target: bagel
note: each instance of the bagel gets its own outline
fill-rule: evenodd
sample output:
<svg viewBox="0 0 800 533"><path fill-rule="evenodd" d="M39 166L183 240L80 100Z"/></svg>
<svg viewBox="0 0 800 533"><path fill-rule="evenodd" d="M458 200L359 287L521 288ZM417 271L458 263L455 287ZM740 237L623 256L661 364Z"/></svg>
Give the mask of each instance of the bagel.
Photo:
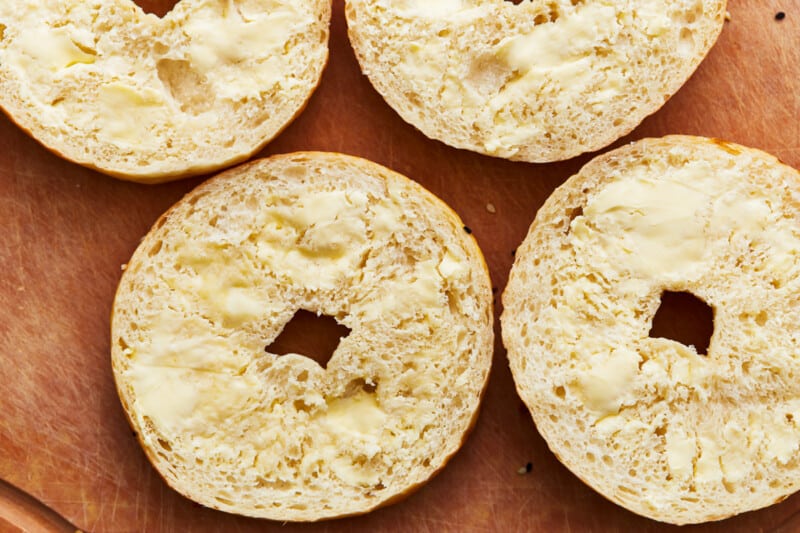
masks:
<svg viewBox="0 0 800 533"><path fill-rule="evenodd" d="M800 182L798 172L761 151L705 138L673 136L640 141L596 158L554 192L541 209L518 252L503 299L502 333L517 389L550 449L573 473L605 497L634 512L661 521L679 524L711 521L774 504L798 489L800 482L800 363L798 345L800 334ZM648 335L663 292L689 292L712 308L714 328L706 356L677 341Z"/></svg>
<svg viewBox="0 0 800 533"><path fill-rule="evenodd" d="M114 303L111 332L113 369L121 402L153 465L174 489L201 504L229 512L284 521L307 521L363 513L405 496L441 469L474 424L493 353L492 296L488 273L479 248L454 212L421 186L372 162L338 154L300 153L253 162L222 174L189 193L158 221L135 252L122 277ZM339 344L325 367L300 354L278 355L266 351L298 309L331 316L352 331Z"/></svg>
<svg viewBox="0 0 800 533"><path fill-rule="evenodd" d="M379 93L400 116L427 136L452 146L503 158L531 162L558 161L605 147L637 126L647 116L655 112L689 78L716 40L724 23L726 0L636 0L528 0L514 2L498 0L346 0L346 10L350 39L362 69Z"/></svg>
<svg viewBox="0 0 800 533"><path fill-rule="evenodd" d="M245 160L272 139L299 113L319 81L328 53L330 2L323 0L180 0L164 18L146 13L131 0L29 0L22 2L0 2L0 107L20 126L50 150L67 159L117 177L142 182L158 182L212 171Z"/></svg>

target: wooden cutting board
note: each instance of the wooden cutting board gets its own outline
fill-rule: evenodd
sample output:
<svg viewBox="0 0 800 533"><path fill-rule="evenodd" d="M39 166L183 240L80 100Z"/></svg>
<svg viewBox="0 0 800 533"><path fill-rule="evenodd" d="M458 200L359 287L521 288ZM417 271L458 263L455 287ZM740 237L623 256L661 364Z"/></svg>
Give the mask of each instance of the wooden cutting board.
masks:
<svg viewBox="0 0 800 533"><path fill-rule="evenodd" d="M493 370L479 422L466 444L439 476L406 501L363 517L308 525L290 525L238 517L200 507L169 489L147 462L124 418L115 390L109 363L109 312L121 268L149 227L164 210L203 179L199 178L158 186L143 186L115 180L55 158L6 119L0 119L0 477L36 497L80 529L105 532L218 531L665 531L673 528L641 518L604 500L562 467L548 450L515 392L503 348L497 343ZM368 158L415 179L449 203L473 230L486 256L495 286L503 290L513 253L546 197L590 157L549 165L512 163L453 149L427 138L398 118L362 76L347 40L342 0L334 0L330 63L306 110L262 155L310 149L344 152ZM685 87L622 142L673 133L714 136L770 151L795 167L800 166L800 4L793 0L730 0L730 19L713 51ZM770 508L690 530L709 531L800 531L800 494ZM0 490L0 530L15 522L13 511L37 506ZM167 0L138 1L145 9L163 14L174 2ZM526 463L533 465L530 474L517 474ZM787 12L784 21L774 19L777 11Z"/></svg>

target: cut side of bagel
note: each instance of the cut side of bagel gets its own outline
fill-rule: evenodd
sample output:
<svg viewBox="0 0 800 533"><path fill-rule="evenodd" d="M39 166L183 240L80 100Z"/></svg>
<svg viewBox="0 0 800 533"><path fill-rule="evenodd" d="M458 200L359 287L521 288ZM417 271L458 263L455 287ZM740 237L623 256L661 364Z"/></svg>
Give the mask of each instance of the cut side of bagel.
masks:
<svg viewBox="0 0 800 533"><path fill-rule="evenodd" d="M561 160L605 147L637 126L645 117L655 112L689 78L716 40L724 22L726 0L556 0L527 0L520 2L493 0L347 0L346 9L351 42L365 74L385 100L407 121L428 136L455 147L514 160L541 162Z"/></svg>
<svg viewBox="0 0 800 533"><path fill-rule="evenodd" d="M13 120L45 146L65 158L114 176L135 181L154 182L208 172L245 160L273 138L299 113L318 83L328 54L328 33L331 5L324 0L276 0L268 2L233 0L180 0L164 18L145 13L130 0L34 0L0 3L0 106Z"/></svg>
<svg viewBox="0 0 800 533"><path fill-rule="evenodd" d="M703 138L675 136L641 141L596 158L554 192L540 210L516 258L503 299L502 331L517 389L552 451L572 472L604 496L634 512L661 521L683 524L716 520L779 502L800 487L800 306L800 173L761 151ZM648 335L663 292L689 292L713 308L714 330L706 356L690 345Z"/></svg>
<svg viewBox="0 0 800 533"><path fill-rule="evenodd" d="M441 469L474 424L491 363L493 346L491 282L480 250L457 216L440 200L414 182L371 162L339 154L299 153L254 162L223 173L194 190L165 214L146 236L126 268L115 299L112 321L112 364L121 402L151 461L172 488L204 505L234 513L277 520L306 521L363 513L407 495ZM299 309L332 317L351 332L341 341L325 367L303 354L276 355L267 350Z"/></svg>

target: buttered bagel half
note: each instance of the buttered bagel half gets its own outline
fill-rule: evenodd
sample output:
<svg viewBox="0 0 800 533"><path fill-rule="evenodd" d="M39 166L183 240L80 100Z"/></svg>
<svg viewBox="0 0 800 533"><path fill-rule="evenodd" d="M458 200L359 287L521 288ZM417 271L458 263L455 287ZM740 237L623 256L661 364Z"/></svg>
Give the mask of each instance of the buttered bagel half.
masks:
<svg viewBox="0 0 800 533"><path fill-rule="evenodd" d="M392 108L424 134L452 146L513 160L540 162L561 160L605 147L637 126L644 118L658 110L688 79L716 40L724 21L726 0L555 0L524 0L520 2L496 0L347 0L346 9L350 39L364 73Z"/></svg>
<svg viewBox="0 0 800 533"><path fill-rule="evenodd" d="M307 521L363 513L403 497L442 468L474 424L491 363L493 347L492 291L486 267L477 245L453 211L416 183L369 161L337 154L299 153L257 161L219 175L187 195L156 223L134 254L123 275L114 304L112 323L112 364L121 402L153 465L176 491L207 506L230 512L285 521ZM299 310L330 316L349 329L325 367L303 354L276 355L269 347Z"/></svg>
<svg viewBox="0 0 800 533"><path fill-rule="evenodd" d="M800 487L800 306L800 173L761 151L703 138L675 136L641 141L596 158L554 192L539 212L518 252L503 299L502 331L517 389L552 451L572 472L604 496L634 512L660 521L682 524L717 520L781 501ZM713 333L706 353L672 339L659 337L650 331L664 292L690 293L713 309Z"/></svg>
<svg viewBox="0 0 800 533"><path fill-rule="evenodd" d="M0 3L0 107L18 124L49 149L70 160L114 176L141 182L157 182L216 170L248 158L281 131L298 114L317 85L328 54L329 0L180 0L164 18L145 13L131 0L31 0Z"/></svg>

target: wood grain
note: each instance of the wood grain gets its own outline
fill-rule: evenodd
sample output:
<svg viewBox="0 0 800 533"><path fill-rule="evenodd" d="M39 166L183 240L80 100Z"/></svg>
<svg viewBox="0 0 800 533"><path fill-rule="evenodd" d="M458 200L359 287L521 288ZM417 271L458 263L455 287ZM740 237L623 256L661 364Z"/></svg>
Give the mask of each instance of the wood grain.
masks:
<svg viewBox="0 0 800 533"><path fill-rule="evenodd" d="M604 500L568 472L547 449L515 392L504 351L498 341L493 370L480 419L468 442L443 472L408 500L366 516L312 525L289 525L237 517L199 507L169 489L150 466L127 425L116 395L109 363L108 315L121 268L156 217L203 178L156 186L143 186L117 181L56 158L5 119L0 119L0 408L0 477L32 494L82 529L101 532L326 531L670 531L671 527L636 516ZM485 253L495 286L503 290L516 248L545 198L591 156L549 165L512 163L449 148L426 138L397 117L361 75L346 36L342 0L334 0L330 63L306 110L262 155L308 149L338 151L369 158L415 179L449 203L471 227ZM717 137L770 151L797 168L800 160L800 5L790 0L730 0L731 19L709 57L681 91L623 141L672 133L700 134ZM800 495L772 507L717 523L685 528L690 531L798 531ZM167 0L140 1L144 8L162 14L174 3ZM531 473L520 476L516 470L531 461ZM778 10L788 14L781 22L773 18Z"/></svg>

